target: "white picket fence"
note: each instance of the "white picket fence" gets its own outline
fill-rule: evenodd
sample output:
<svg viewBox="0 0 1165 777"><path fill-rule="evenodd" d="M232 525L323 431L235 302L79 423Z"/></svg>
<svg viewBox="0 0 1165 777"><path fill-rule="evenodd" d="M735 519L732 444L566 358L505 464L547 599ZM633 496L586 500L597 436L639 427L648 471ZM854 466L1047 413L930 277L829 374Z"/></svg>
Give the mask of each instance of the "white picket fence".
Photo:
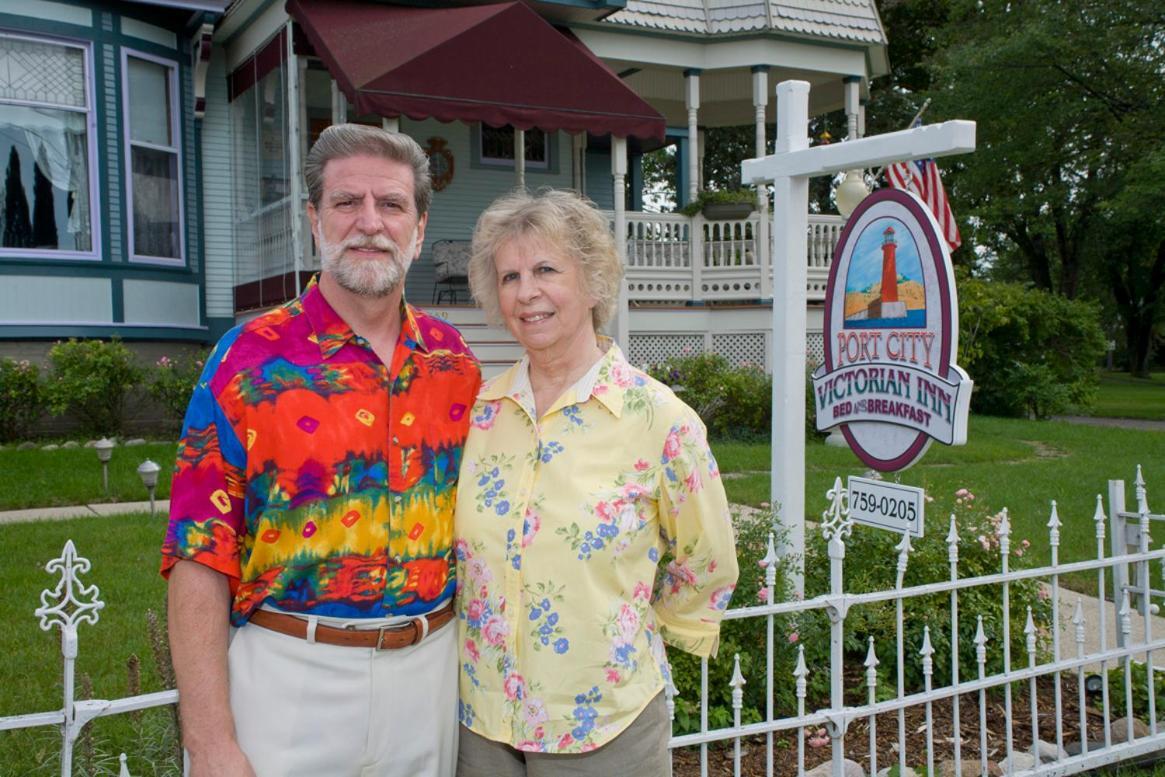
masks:
<svg viewBox="0 0 1165 777"><path fill-rule="evenodd" d="M1054 501L1047 527L1052 562L1046 567L1010 570L1011 530L1005 510L997 531L999 572L975 577L959 577L959 535L952 515L948 542L949 580L904 588L912 547L907 534L897 546L897 584L890 590L847 595L843 578L846 543L852 530L846 493L839 478L827 495L830 503L819 526L828 544L830 592L813 598L729 610L725 619L764 618L766 641L765 677L745 678L737 654L732 679L733 726L709 729L708 661L701 662L700 730L671 738L671 748L699 746L701 776L709 774L708 744L731 743L733 775L741 775L743 739L764 743L766 775L774 774L774 738L785 732L796 733L798 775L806 773L806 734L824 729L830 741L833 777L844 774L845 732L853 721L869 721L869 749L862 769L872 776L888 764L877 762L877 714L896 713L897 761L901 775L908 766L934 776L937 759L954 759L954 775L962 775L960 695L977 694L979 741L966 744L977 751L977 771L987 777L989 758L1004 762L1004 773L1035 777L1074 774L1165 750L1165 732L1159 728L1153 692L1148 694L1147 734L1137 736L1133 728L1133 681L1153 686L1155 652L1165 647L1165 635L1152 634L1153 599L1165 596L1165 591L1152 586L1154 564L1165 558L1165 549L1150 550L1150 523L1165 520L1165 515L1151 513L1139 467L1134 490L1136 510L1125 510L1125 482L1110 481L1107 517L1099 494L1095 515L1096 559L1060 564L1060 521ZM73 671L78 652L78 625L96 623L103 606L97 587L80 581L91 567L69 541L45 570L59 578L55 587L44 591L35 613L43 630L60 629L63 664L63 706L60 710L0 718L0 731L52 725L61 729L60 774L71 776L74 746L83 727L95 718L176 703L176 690L110 700L76 700ZM801 644L795 668L783 678L774 666L775 621L784 615L823 612L830 622L830 665L812 669L829 673L831 702L826 709L806 711L809 668ZM852 608L887 602L895 608L896 645L879 659L872 637L864 663L868 702L849 706L844 699L846 616ZM917 657L904 649L906 614L916 598L949 593L951 631L949 656L937 655L927 629ZM1025 633L1026 656L1016 661L1011 654L1010 613L1012 584L1030 580L1042 581L1050 592L1051 622L1037 625L1028 609ZM1064 574L1095 572L1096 612L1086 612L1078 602L1071 616L1074 646L1061 645L1060 581ZM1003 610L999 646L987 642L980 613L959 613L959 594L977 588L993 589ZM1086 731L1085 667L1098 664L1104 741L1089 742ZM991 721L1006 734L1002 758L989 751L986 695L995 688L1003 696L1004 720ZM1015 704L1027 703L1031 720L1031 758L1022 766L1013 745ZM968 616L979 619L975 643L976 665L965 675L959 664L959 618ZM765 683L767 704L762 722L741 724L745 682ZM925 709L925 752L906 751L905 711L913 706ZM774 684L791 681L796 690L797 715L778 718L773 707ZM1062 713L1061 674L1072 673L1077 681L1079 720L1066 722ZM896 686L890 698L879 692L877 667L882 660L895 661ZM914 661L921 667L925 690L907 694L904 689L907 663ZM1037 680L1047 676L1054 685L1054 708L1037 705ZM936 660L950 662L952 683L936 689L932 682ZM770 591L775 587L777 558L770 540L764 580ZM936 704L951 705L950 730L939 729L932 711ZM1113 667L1123 672L1124 698L1110 692L1107 669ZM1066 731L1082 731L1079 754L1068 755L1064 749ZM1002 652L1003 672L986 675L987 656L991 650ZM1055 740L1040 746L1039 720L1055 723ZM1037 649L1038 627L1051 629L1051 656ZM1120 742L1110 734L1113 716L1129 719ZM1099 649L1085 649L1088 628L1100 629ZM1117 636L1114 645L1108 646L1103 625L1114 617ZM1112 575L1116 605L1106 603L1106 572ZM668 689L668 703L674 714L675 695L693 693L695 689ZM1135 610L1143 616L1144 627L1134 634L1131 616ZM1110 528L1111 546L1106 555L1106 522ZM121 775L130 774L121 755Z"/></svg>

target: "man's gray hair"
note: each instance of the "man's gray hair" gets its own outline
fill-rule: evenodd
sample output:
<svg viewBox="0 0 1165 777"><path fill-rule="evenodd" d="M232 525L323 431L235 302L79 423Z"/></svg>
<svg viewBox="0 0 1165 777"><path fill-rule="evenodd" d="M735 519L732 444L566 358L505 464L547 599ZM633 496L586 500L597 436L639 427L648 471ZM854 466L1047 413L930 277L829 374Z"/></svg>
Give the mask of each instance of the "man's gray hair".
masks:
<svg viewBox="0 0 1165 777"><path fill-rule="evenodd" d="M404 134L394 133L375 127L350 123L330 126L323 131L307 155L304 164L304 173L309 199L314 207L319 208L323 194L325 165L330 161L358 156L379 157L411 166L414 177L414 198L418 217L427 213L432 199L432 187L428 157L416 141Z"/></svg>

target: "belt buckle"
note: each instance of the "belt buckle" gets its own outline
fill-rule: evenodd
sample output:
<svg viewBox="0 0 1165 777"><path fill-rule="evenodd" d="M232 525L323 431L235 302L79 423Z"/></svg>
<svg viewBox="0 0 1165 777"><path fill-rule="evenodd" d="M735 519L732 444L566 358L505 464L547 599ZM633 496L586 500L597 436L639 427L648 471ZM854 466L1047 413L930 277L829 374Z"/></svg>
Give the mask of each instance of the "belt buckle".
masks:
<svg viewBox="0 0 1165 777"><path fill-rule="evenodd" d="M393 633L401 631L407 628L413 628L414 638L408 644L401 647L406 647L418 644L428 636L429 630L429 624L426 615L414 616L406 623L378 628L378 635L375 647L377 651L392 649L384 646L383 641L386 633Z"/></svg>

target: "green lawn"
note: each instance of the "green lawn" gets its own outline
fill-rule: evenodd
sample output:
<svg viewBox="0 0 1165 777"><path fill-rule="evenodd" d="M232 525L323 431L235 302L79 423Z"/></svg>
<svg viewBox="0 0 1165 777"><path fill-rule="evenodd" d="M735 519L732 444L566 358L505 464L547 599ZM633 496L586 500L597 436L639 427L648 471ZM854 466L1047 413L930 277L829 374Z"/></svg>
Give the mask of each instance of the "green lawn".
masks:
<svg viewBox="0 0 1165 777"><path fill-rule="evenodd" d="M0 511L41 507L112 502L145 501L149 496L136 471L137 467L148 458L160 465L157 493L159 499L168 499L171 473L176 455L176 443L164 442L131 447L115 447L109 466L109 496L102 492L102 469L94 450L83 448L51 451L33 450L21 451L10 445L0 451Z"/></svg>
<svg viewBox="0 0 1165 777"><path fill-rule="evenodd" d="M1108 372L1102 376L1100 389L1096 404L1088 414L1099 417L1129 418L1153 420L1165 420L1165 373L1153 373L1149 379L1135 378L1127 373Z"/></svg>
<svg viewBox="0 0 1165 777"><path fill-rule="evenodd" d="M67 521L0 525L0 623L0 655L10 656L0 687L0 716L60 708L59 632L43 633L33 615L41 591L56 581L42 569L70 537L93 566L84 581L97 585L106 604L97 626L81 625L78 672L91 675L95 698L128 695L125 665L131 654L141 658L143 691L159 690L145 619L146 609L160 610L165 587L156 570L165 520L137 515ZM1057 499L1062 523L1061 560L1090 558L1095 549L1095 495L1107 492L1107 479L1124 478L1131 485L1137 463L1143 464L1151 505L1160 510L1165 496L1165 433L1079 426L1066 423L972 417L968 445L954 449L935 444L919 463L900 475L902 482L926 487L935 500L928 508L927 533L945 533L950 500L955 490L968 487L986 508L1010 508L1016 540L1030 538L1037 561L1048 559L1046 527L1050 499ZM24 452L0 451L6 477L13 461L23 467L15 477L0 478L8 499L24 498L24 504L44 504L51 487L36 467L73 472L60 482L72 482L75 496L57 502L88 500L83 483L101 476L92 451ZM769 499L770 448L767 444L713 443L731 501L759 506ZM99 751L141 753L129 765L134 775L155 774L157 736L140 731L161 729L165 713L153 713L136 722L126 716L95 723ZM58 743L52 730L0 733L0 775L49 773ZM836 475L863 474L864 469L849 450L809 444L806 513L813 519L827 506L824 495ZM146 454L160 462L173 453L170 445L116 450L113 479L123 499L145 498L133 469ZM39 500L26 497L36 480Z"/></svg>
<svg viewBox="0 0 1165 777"><path fill-rule="evenodd" d="M954 491L966 487L976 495L978 504L993 511L1007 506L1011 518L1014 542L1027 537L1032 543L1035 559L1044 564L1050 558L1046 527L1052 498L1056 500L1062 524L1060 554L1062 562L1095 557L1095 495L1103 493L1107 503L1107 480L1125 479L1130 501L1137 464L1142 464L1151 506L1160 509L1165 502L1165 433L1085 426L1056 421L1041 422L972 416L966 447L932 446L919 462L899 475L900 482L924 487L936 500L927 507L926 532L945 532ZM769 500L771 463L769 445L723 442L712 445L723 472L745 474L725 480L730 501L757 506ZM813 520L828 506L825 496L835 476L862 475L865 469L850 450L812 443L807 446L806 513Z"/></svg>
<svg viewBox="0 0 1165 777"><path fill-rule="evenodd" d="M162 691L148 634L146 611L153 609L163 621L165 585L158 573L158 551L165 528L165 520L142 514L108 518L88 518L65 521L0 525L0 615L5 625L0 631L0 655L8 656L0 686L0 716L60 709L62 702L62 665L59 630L42 631L33 611L40 605L40 592L56 585L57 576L45 572L44 564L59 555L67 539L73 540L79 554L93 562L89 572L82 574L82 583L97 585L103 606L97 625L80 624L77 678L86 673L91 678L94 698L116 698L130 695L126 662L134 655L140 660L141 692ZM153 768L167 711L142 714L139 720L124 714L92 723L95 749L114 756L123 751L131 755L130 770L136 777L158 773ZM31 730L0 732L0 775L53 774L60 743L55 728L45 727ZM117 773L116 763L111 763L111 776Z"/></svg>

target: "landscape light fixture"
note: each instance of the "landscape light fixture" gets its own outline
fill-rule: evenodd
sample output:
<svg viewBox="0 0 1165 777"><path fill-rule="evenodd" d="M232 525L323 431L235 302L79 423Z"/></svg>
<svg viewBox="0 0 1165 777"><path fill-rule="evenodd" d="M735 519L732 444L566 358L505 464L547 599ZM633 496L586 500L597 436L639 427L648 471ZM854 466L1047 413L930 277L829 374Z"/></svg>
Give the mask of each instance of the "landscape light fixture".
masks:
<svg viewBox="0 0 1165 777"><path fill-rule="evenodd" d="M108 464L111 459L115 445L113 441L107 438L103 438L94 443L94 449L98 458L102 465L102 473L103 489L106 496L109 496L108 471Z"/></svg>
<svg viewBox="0 0 1165 777"><path fill-rule="evenodd" d="M147 459L137 467L137 472L149 494L150 510L151 517L154 517L156 513L155 504L155 492L158 480L159 473L161 469L159 465L151 460Z"/></svg>

